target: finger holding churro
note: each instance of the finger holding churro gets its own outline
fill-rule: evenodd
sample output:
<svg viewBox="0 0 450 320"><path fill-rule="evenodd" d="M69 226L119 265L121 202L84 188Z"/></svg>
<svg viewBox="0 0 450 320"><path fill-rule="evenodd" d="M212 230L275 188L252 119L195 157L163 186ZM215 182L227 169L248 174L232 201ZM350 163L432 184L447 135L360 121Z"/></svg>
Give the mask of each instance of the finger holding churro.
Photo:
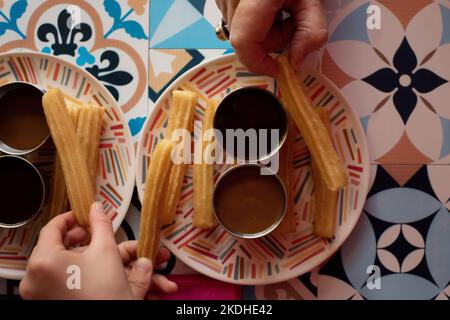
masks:
<svg viewBox="0 0 450 320"><path fill-rule="evenodd" d="M140 238L138 242L138 257L145 257L155 262L156 256L159 249L160 237L160 233L162 225L162 212L164 196L168 191L168 182L172 163L171 158L172 152L176 143L168 139L164 139L159 142L154 151L151 158L146 180L140 223Z"/></svg>
<svg viewBox="0 0 450 320"><path fill-rule="evenodd" d="M89 221L88 217L91 205L94 201L94 197L91 184L88 169L84 157L82 153L80 144L76 135L76 130L64 100L64 97L61 91L57 89L50 89L43 97L43 108L51 134L60 158L68 195L72 209L80 225L85 226L89 226Z"/></svg>
<svg viewBox="0 0 450 320"><path fill-rule="evenodd" d="M328 188L334 191L338 190L347 184L347 174L343 165L339 158L328 133L318 114L313 109L304 93L301 85L297 76L289 62L286 54L282 54L276 59L279 67L278 83L282 94L282 98L288 110L296 124L302 133L306 144L316 162L318 170L325 181Z"/></svg>
<svg viewBox="0 0 450 320"><path fill-rule="evenodd" d="M198 97L198 96L195 92L175 90L173 93L171 109L168 122L168 127L165 135L170 139L175 138L176 137L172 137L177 130L187 130L192 132L193 128L193 120ZM162 220L163 225L172 223L175 215L180 196L187 165L183 164L177 164L172 167L168 184L168 188L164 202L162 213L163 213Z"/></svg>
<svg viewBox="0 0 450 320"><path fill-rule="evenodd" d="M80 108L77 129L77 134L87 165L90 179L94 195L95 193L95 187L97 167L99 146L102 122L103 122L104 108L98 105L89 105Z"/></svg>
<svg viewBox="0 0 450 320"><path fill-rule="evenodd" d="M55 159L53 175L52 188L52 193L50 203L50 209L49 220L62 213L66 212L68 209L68 199L66 185L60 157L57 152ZM69 113L75 128L77 128L80 111L80 106L68 106Z"/></svg>
<svg viewBox="0 0 450 320"><path fill-rule="evenodd" d="M314 213L315 217L314 226L314 233L320 237L331 238L335 236L337 218L336 213L337 207L338 191L333 191L329 189L322 178L316 163L314 159L312 161L312 170L314 186ZM322 121L327 129L328 134L331 134L330 116L328 110L321 108L317 108L316 111Z"/></svg>
<svg viewBox="0 0 450 320"><path fill-rule="evenodd" d="M205 154L207 150L211 150L212 145L216 141L202 141L203 137L199 137L201 144L201 163L195 163L193 167L194 173L194 204L193 225L196 227L206 229L217 226L217 222L214 216L212 205L213 192L214 186L214 166L205 161ZM214 115L218 104L216 100L208 100L202 127L202 132L204 133L213 128Z"/></svg>

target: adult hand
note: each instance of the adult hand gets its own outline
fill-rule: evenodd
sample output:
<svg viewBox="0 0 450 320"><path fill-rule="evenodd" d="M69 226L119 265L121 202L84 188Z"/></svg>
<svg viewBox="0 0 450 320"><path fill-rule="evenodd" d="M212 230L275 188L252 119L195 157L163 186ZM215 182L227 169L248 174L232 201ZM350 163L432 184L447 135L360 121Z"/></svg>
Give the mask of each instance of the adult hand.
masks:
<svg viewBox="0 0 450 320"><path fill-rule="evenodd" d="M159 275L153 275L153 266L150 260L143 258L136 260L137 243L133 240L116 245L111 220L106 217L100 204L96 203L92 206L90 214L90 223L91 239L88 246L74 247L88 240L88 232L76 224L75 216L71 212L60 215L51 220L41 231L38 242L32 253L27 267L26 274L19 287L22 298L27 299L134 299L155 298L161 293L174 293L177 289L176 284ZM68 286L69 271L71 266L80 271L80 289ZM158 265L168 260L170 253L165 249L160 251L157 261Z"/></svg>
<svg viewBox="0 0 450 320"><path fill-rule="evenodd" d="M278 71L277 65L269 53L279 51L289 46L289 58L292 65L298 70L301 66L305 57L309 53L318 49L326 43L328 36L326 19L321 0L216 0L226 22L230 26L230 41L237 55L250 71L275 77ZM280 15L283 10L290 14L289 18L282 20Z"/></svg>

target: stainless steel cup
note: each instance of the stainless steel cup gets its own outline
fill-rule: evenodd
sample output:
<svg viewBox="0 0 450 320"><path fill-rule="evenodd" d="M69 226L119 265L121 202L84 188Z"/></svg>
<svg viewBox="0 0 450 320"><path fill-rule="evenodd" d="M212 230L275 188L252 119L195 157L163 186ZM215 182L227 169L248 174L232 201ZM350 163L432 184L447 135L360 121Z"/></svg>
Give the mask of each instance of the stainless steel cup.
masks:
<svg viewBox="0 0 450 320"><path fill-rule="evenodd" d="M283 123L281 123L281 128L277 128L282 131L283 131L280 140L274 148L263 155L258 154L256 157L240 157L239 154L232 154L231 155L224 142L221 146L228 157L232 157L240 163L243 162L250 162L248 163L261 162L270 159L279 152L286 140L289 128L288 112L280 99L270 91L260 87L252 86L247 86L236 89L225 95L219 103L214 117L213 124L215 130L220 132L224 135L219 128L224 125L219 125L220 121L220 118L226 110L225 109L230 107L228 102L232 99L238 99L253 90L253 94L258 93L267 100L271 100L275 109L277 109L284 117ZM239 112L246 110L241 110L236 113L238 118L247 112ZM259 111L256 110L254 116L265 116L260 114L255 114ZM250 118L248 122L252 122Z"/></svg>
<svg viewBox="0 0 450 320"><path fill-rule="evenodd" d="M263 175L268 179L272 179L279 187L283 194L283 200L282 208L281 212L275 213L276 217L275 222L267 228L258 232L254 233L242 233L236 230L231 229L230 227L225 224L219 211L217 205L217 199L218 193L220 189L221 184L233 174L239 174L239 171L249 167L254 167L258 168L260 172L264 170L271 170L263 165L257 164L241 164L230 168L222 174L216 183L214 188L213 197L213 201L212 205L214 214L220 226L224 228L228 232L233 235L240 238L250 239L254 239L262 237L267 235L277 228L283 219L286 213L287 209L288 198L286 189L284 184L280 178L273 172L270 174ZM242 219L246 219L243 216Z"/></svg>
<svg viewBox="0 0 450 320"><path fill-rule="evenodd" d="M18 81L16 82L10 82L0 86L0 108L3 108L2 102L8 94L10 95L16 93L22 95L25 93L39 95L42 97L43 91L38 87L32 84L25 82ZM50 132L48 129L48 134L46 134L44 138L30 148L24 149L18 149L13 146L9 145L4 141L4 137L0 136L0 152L10 155L22 156L33 152L40 148L50 137ZM41 102L36 104L35 108L40 108L39 112L42 112L42 116L44 120L45 118L44 113ZM2 128L12 132L18 129L13 127L12 123L10 127ZM8 112L15 112L19 113L22 111L18 109L16 110L8 110ZM30 134L34 133L30 129Z"/></svg>
<svg viewBox="0 0 450 320"><path fill-rule="evenodd" d="M46 189L44 180L38 169L30 162L24 158L12 155L2 155L0 158L0 199L2 199L0 206L0 227L7 228L17 228L27 224L36 218L44 206L46 194ZM17 185L13 188L9 184L14 178L14 183L22 184L22 187ZM9 170L12 166L15 168L20 168L20 170ZM33 183L30 183L30 180L23 180L27 178L33 179ZM30 198L34 197L34 201L30 202ZM17 219L14 215L20 216ZM13 193L13 197L8 197Z"/></svg>

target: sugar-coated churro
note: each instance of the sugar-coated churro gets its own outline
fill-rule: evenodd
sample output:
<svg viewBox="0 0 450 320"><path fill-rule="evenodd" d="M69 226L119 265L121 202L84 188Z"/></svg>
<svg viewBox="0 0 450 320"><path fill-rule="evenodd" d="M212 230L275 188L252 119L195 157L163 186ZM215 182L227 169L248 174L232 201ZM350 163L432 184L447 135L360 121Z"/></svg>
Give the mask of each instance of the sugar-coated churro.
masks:
<svg viewBox="0 0 450 320"><path fill-rule="evenodd" d="M157 145L151 157L150 163L147 174L142 208L141 212L140 229L140 238L138 241L138 257L146 257L155 262L156 256L159 249L160 233L162 225L161 221L162 215L162 208L164 196L167 191L169 177L172 166L171 155L176 142L167 139L163 139Z"/></svg>
<svg viewBox="0 0 450 320"><path fill-rule="evenodd" d="M205 150L211 150L212 146L215 142L212 137L207 141L202 141L204 137L199 137L201 144L201 151L202 159L201 163L195 163L193 167L194 175L194 204L193 223L194 227L206 229L211 228L217 225L217 222L213 214L212 203L214 184L214 165L205 161ZM217 101L213 100L209 100L207 104L202 127L202 132L204 133L213 128L214 115L217 108Z"/></svg>
<svg viewBox="0 0 450 320"><path fill-rule="evenodd" d="M89 216L90 208L94 200L87 166L81 150L81 147L76 135L76 130L65 102L64 97L61 91L57 89L50 89L43 97L43 108L51 134L60 158L66 184L68 195L72 209L80 225L85 226L89 226Z"/></svg>
<svg viewBox="0 0 450 320"><path fill-rule="evenodd" d="M186 129L192 132L193 124L193 119L198 98L198 94L194 92L190 91L174 90L172 93L172 100L166 132L166 137L171 138L175 130L180 129Z"/></svg>
<svg viewBox="0 0 450 320"><path fill-rule="evenodd" d="M328 188L335 191L338 190L347 184L347 175L344 167L338 156L331 139L318 115L313 109L304 93L298 78L289 62L286 54L282 54L277 59L279 70L278 82L285 105L301 132L307 145Z"/></svg>
<svg viewBox="0 0 450 320"><path fill-rule="evenodd" d="M284 218L277 229L280 232L285 233L296 232L296 222L294 196L294 171L293 160L295 131L296 129L295 125L292 119L289 116L289 125L288 134L285 142L283 146L280 151L279 160L279 169L278 173L283 182L284 182L287 193L287 197L288 201L286 213Z"/></svg>
<svg viewBox="0 0 450 320"><path fill-rule="evenodd" d="M89 105L80 108L77 129L77 136L81 146L88 168L90 179L94 194L95 194L96 178L99 144L102 122L103 122L104 108L98 105Z"/></svg>
<svg viewBox="0 0 450 320"><path fill-rule="evenodd" d="M176 130L187 130L192 132L193 128L193 120L198 97L198 96L195 92L175 90L172 94L172 103L167 127L166 136L174 141L179 142L177 139L183 138L181 137L172 137ZM181 192L184 177L186 170L186 164L175 164L171 170L167 192L163 203L162 216L162 224L164 225L172 223L175 215Z"/></svg>
<svg viewBox="0 0 450 320"><path fill-rule="evenodd" d="M314 185L314 233L321 237L328 238L332 238L335 234L337 218L337 207L338 191L333 191L328 188L321 175L313 158L312 163L312 170ZM327 129L328 132L331 136L331 128L329 112L323 108L317 108L316 111L322 121Z"/></svg>
<svg viewBox="0 0 450 320"><path fill-rule="evenodd" d="M67 211L69 206L69 203L64 175L59 155L56 153L54 165L52 187L52 191L50 203L50 207L49 220L50 220L56 216ZM75 128L77 127L78 123L80 107L78 106L68 106L69 113Z"/></svg>

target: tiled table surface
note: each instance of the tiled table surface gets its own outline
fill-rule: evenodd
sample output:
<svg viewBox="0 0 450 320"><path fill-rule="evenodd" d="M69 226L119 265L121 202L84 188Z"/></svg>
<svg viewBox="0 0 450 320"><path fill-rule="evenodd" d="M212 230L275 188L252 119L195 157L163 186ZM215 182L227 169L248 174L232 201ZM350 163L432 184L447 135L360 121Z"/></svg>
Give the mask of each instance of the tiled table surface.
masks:
<svg viewBox="0 0 450 320"><path fill-rule="evenodd" d="M229 286L212 281L205 284L198 276L178 276L181 283L186 285L181 297L200 297L194 287L202 289L202 298L217 297L260 299L376 299L380 298L447 299L450 295L450 212L450 83L450 64L446 58L450 56L450 2L425 0L325 0L331 39L323 51L308 58L307 64L318 69L336 84L359 116L367 134L372 162L371 189L364 212L355 230L340 252L322 267L296 279L275 285L252 287ZM0 51L17 50L34 50L61 56L88 70L110 89L121 104L135 141L139 138L140 129L154 103L164 90L176 77L202 61L231 51L229 44L215 39L214 28L221 16L212 0L151 0L94 0L88 1L50 0L44 1L0 0ZM119 233L120 238L134 238L140 213L133 206ZM70 12L84 24L79 33L64 38L63 24L57 21ZM381 30L368 30L366 26L368 5L376 5L381 11ZM367 267L376 264L381 270L381 289L369 290L366 285L368 277ZM172 260L167 270L174 274L192 274L192 270ZM0 293L11 294L17 291L17 282L0 280Z"/></svg>

